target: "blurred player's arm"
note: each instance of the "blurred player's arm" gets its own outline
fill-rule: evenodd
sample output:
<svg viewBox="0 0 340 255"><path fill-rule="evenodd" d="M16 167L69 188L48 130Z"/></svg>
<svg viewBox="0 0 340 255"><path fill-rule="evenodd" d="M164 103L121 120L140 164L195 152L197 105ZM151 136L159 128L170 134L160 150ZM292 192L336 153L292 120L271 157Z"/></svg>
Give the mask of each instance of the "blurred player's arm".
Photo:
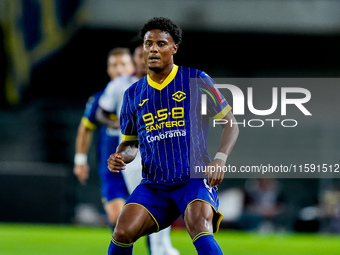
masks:
<svg viewBox="0 0 340 255"><path fill-rule="evenodd" d="M101 124L111 128L117 129L120 127L119 120L116 115L104 110L104 109L99 106L96 112L96 121Z"/></svg>
<svg viewBox="0 0 340 255"><path fill-rule="evenodd" d="M229 156L232 151L238 137L239 131L238 125L232 125L229 123L236 123L236 119L230 110L227 115L223 119L227 120L229 124L221 125L222 129L223 127L221 138L221 143L219 147L218 152L215 157L215 159L208 166L215 166L214 169L218 169L218 166L222 167L225 166L227 157ZM217 171L208 174L208 184L212 187L219 184L223 181L224 175L224 171Z"/></svg>
<svg viewBox="0 0 340 255"><path fill-rule="evenodd" d="M122 96L123 92L121 89L120 82L122 80L117 77L114 81L110 82L108 86L105 89L99 100L99 105L96 111L95 117L97 122L110 128L119 129L120 125L118 117L114 114L115 112L119 113L119 105L121 105Z"/></svg>
<svg viewBox="0 0 340 255"><path fill-rule="evenodd" d="M138 140L134 141L122 141L117 148L117 152L109 156L108 163L108 169L112 172L117 173L121 170L124 170L127 163L129 163L133 160L134 160L137 154L138 150Z"/></svg>
<svg viewBox="0 0 340 255"><path fill-rule="evenodd" d="M79 125L77 133L76 142L76 151L74 161L74 173L82 185L86 184L89 174L89 166L87 162L87 156L93 137L93 129L90 129L87 127L81 122Z"/></svg>

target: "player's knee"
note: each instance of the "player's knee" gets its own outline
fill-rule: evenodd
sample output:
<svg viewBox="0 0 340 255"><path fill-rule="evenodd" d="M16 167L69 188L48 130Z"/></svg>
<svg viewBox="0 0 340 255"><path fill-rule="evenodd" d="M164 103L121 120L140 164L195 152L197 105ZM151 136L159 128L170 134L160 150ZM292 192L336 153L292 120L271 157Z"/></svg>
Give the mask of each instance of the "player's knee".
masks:
<svg viewBox="0 0 340 255"><path fill-rule="evenodd" d="M127 227L122 227L118 224L115 228L113 235L113 237L116 241L124 243L131 243L135 241L135 234Z"/></svg>

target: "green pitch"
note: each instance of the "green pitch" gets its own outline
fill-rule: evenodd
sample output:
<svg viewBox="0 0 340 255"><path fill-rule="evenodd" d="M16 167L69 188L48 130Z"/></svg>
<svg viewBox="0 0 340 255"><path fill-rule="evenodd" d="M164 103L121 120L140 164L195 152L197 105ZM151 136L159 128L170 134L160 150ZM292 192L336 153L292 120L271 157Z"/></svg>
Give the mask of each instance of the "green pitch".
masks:
<svg viewBox="0 0 340 255"><path fill-rule="evenodd" d="M111 235L110 231L105 228L98 228L67 226L41 225L11 224L0 224L0 254L3 255L58 255L63 254L82 255L107 254L107 248L109 244ZM317 255L321 254L334 255L338 255L340 250L340 236L323 235L313 234L282 234L264 235L253 233L241 232L221 231L215 236L222 249L224 254L239 255L273 255L289 254L292 255ZM196 254L195 250L189 237L185 230L172 230L171 238L174 246L184 255ZM147 254L146 239L142 238L134 244L134 254L137 255Z"/></svg>

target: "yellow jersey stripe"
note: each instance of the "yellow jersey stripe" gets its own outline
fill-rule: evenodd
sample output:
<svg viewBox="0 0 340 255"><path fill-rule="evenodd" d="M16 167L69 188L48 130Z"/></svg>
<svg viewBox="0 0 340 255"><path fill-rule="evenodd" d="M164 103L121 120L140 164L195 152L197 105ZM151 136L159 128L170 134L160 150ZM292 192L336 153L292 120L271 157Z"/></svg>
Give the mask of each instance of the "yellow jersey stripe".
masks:
<svg viewBox="0 0 340 255"><path fill-rule="evenodd" d="M125 141L134 141L139 140L138 137L138 135L126 135L122 134L122 139Z"/></svg>
<svg viewBox="0 0 340 255"><path fill-rule="evenodd" d="M95 130L97 127L97 125L88 120L86 117L82 117L81 122L85 127L91 130Z"/></svg>
<svg viewBox="0 0 340 255"><path fill-rule="evenodd" d="M156 89L161 90L167 86L175 77L177 73L178 69L178 66L174 64L172 70L165 80L160 84L156 82L151 79L149 73L147 76L147 81L150 86Z"/></svg>
<svg viewBox="0 0 340 255"><path fill-rule="evenodd" d="M227 105L223 110L214 116L212 117L215 119L221 119L225 117L231 109L232 109L230 105Z"/></svg>
<svg viewBox="0 0 340 255"><path fill-rule="evenodd" d="M110 114L110 116L109 116L111 120L115 121L119 119L118 118L116 114Z"/></svg>

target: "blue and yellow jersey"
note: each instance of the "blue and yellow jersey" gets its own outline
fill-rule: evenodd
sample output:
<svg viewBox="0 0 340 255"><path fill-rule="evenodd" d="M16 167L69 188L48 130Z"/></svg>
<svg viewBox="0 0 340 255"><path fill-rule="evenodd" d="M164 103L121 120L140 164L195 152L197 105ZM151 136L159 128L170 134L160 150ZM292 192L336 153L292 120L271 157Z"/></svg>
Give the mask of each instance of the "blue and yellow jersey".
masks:
<svg viewBox="0 0 340 255"><path fill-rule="evenodd" d="M139 140L143 169L143 182L150 183L170 184L186 182L190 177L190 171L195 167L209 164L211 160L207 151L207 138L209 126L209 117L223 118L231 109L226 100L214 86L214 81L205 73L196 69L174 65L171 72L161 85L156 83L147 75L127 89L124 96L120 119L123 140L128 141ZM201 102L202 94L207 94L207 115L201 115Z"/></svg>
<svg viewBox="0 0 340 255"><path fill-rule="evenodd" d="M87 102L86 105L81 121L83 125L92 130L95 130L97 127L97 123L95 117L96 113L99 103L99 99L102 94L104 90L104 89L95 93L89 97Z"/></svg>
<svg viewBox="0 0 340 255"><path fill-rule="evenodd" d="M104 91L104 89L97 92L90 96L86 104L86 107L81 121L83 125L92 130L98 129L97 150L97 154L99 165L99 172L104 176L109 173L110 173L107 169L107 160L109 156L115 152L120 140L120 129L112 129L98 124L95 117L99 104L99 100ZM116 114L112 113L112 117L113 119L117 118Z"/></svg>

